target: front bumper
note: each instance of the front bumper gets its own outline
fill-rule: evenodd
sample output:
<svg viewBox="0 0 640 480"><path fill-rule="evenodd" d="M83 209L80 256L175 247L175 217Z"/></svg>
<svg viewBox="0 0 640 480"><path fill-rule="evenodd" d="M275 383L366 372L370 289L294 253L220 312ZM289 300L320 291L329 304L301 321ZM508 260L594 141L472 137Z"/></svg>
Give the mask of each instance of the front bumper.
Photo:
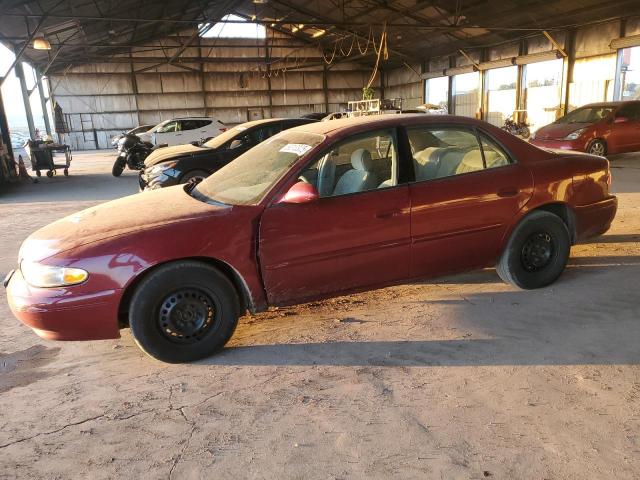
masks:
<svg viewBox="0 0 640 480"><path fill-rule="evenodd" d="M605 233L609 230L617 212L618 200L614 195L604 200L593 204L575 207L576 225L577 239L582 240L594 237Z"/></svg>
<svg viewBox="0 0 640 480"><path fill-rule="evenodd" d="M20 270L16 270L9 279L7 286L7 297L11 311L22 323L33 329L36 334L45 339L52 340L91 340L114 339L120 337L118 321L118 308L122 292L121 290L111 290L79 295L73 293L73 287L64 288L37 288L30 285L24 280Z"/></svg>
<svg viewBox="0 0 640 480"><path fill-rule="evenodd" d="M566 140L544 139L540 139L536 138L536 139L530 141L531 144L538 147L557 150L567 150L585 152L587 151L588 142L580 139L576 140Z"/></svg>
<svg viewBox="0 0 640 480"><path fill-rule="evenodd" d="M180 184L179 179L181 173L174 169L168 169L164 172L159 174L151 174L144 170L140 171L139 178L139 191L150 190L172 186Z"/></svg>

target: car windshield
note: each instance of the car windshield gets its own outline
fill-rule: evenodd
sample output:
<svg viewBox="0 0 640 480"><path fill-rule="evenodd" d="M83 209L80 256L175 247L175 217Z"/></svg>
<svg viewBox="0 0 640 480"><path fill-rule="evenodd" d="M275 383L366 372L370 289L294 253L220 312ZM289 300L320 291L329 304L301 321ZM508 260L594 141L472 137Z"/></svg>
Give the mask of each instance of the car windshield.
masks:
<svg viewBox="0 0 640 480"><path fill-rule="evenodd" d="M579 123L595 123L605 118L613 111L613 107L603 106L594 106L590 107L585 107L577 109L556 121L556 123L562 124Z"/></svg>
<svg viewBox="0 0 640 480"><path fill-rule="evenodd" d="M240 125L229 129L204 143L203 146L211 148L219 148L227 142L233 140L237 136L243 132L244 132L248 129L242 125Z"/></svg>
<svg viewBox="0 0 640 480"><path fill-rule="evenodd" d="M263 142L239 157L198 184L191 193L195 198L207 202L211 201L235 205L250 205L258 203L272 186L283 177L286 173L297 161L326 138L322 135L300 132L285 131Z"/></svg>

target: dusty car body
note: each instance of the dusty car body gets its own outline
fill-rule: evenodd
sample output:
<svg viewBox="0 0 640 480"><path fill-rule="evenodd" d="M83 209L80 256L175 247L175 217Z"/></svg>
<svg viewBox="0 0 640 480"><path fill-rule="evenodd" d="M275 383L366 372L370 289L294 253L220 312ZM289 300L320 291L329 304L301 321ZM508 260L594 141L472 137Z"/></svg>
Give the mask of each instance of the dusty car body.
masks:
<svg viewBox="0 0 640 480"><path fill-rule="evenodd" d="M563 270L571 243L606 232L615 216L618 200L609 193L610 175L607 159L579 154L562 155L537 148L481 121L451 116L391 115L309 124L283 132L262 143L194 187L177 186L119 199L66 217L32 234L21 247L18 269L8 279L8 296L12 312L41 337L58 340L89 340L118 338L120 329L130 325L138 343L152 356L167 361L187 361L211 354L231 337L237 316L246 310L258 312L272 305L286 305L438 275L496 265L502 278L525 289L551 284ZM69 285L38 286L50 273L77 281ZM217 314L232 316L219 333L213 327ZM206 338L218 338L215 348L200 347ZM260 173L251 172L259 167L264 162L272 162ZM178 294L183 287L194 293Z"/></svg>

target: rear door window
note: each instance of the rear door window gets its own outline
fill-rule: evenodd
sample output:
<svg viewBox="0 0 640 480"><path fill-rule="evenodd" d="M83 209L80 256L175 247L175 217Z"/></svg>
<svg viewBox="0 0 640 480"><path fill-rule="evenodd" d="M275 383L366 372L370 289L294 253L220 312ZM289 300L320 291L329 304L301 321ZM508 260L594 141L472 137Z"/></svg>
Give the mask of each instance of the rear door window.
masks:
<svg viewBox="0 0 640 480"><path fill-rule="evenodd" d="M616 114L616 117L622 117L626 118L631 121L640 121L640 104L637 104L633 104L625 105L620 108Z"/></svg>
<svg viewBox="0 0 640 480"><path fill-rule="evenodd" d="M193 130L205 127L205 126L210 124L212 122L209 120L197 120L193 119L195 120L184 120L180 123L182 123L182 130L184 131Z"/></svg>
<svg viewBox="0 0 640 480"><path fill-rule="evenodd" d="M432 180L479 171L508 165L513 162L505 150L494 140L482 131L460 126L444 127L425 127L414 127L407 130L416 181L423 181Z"/></svg>

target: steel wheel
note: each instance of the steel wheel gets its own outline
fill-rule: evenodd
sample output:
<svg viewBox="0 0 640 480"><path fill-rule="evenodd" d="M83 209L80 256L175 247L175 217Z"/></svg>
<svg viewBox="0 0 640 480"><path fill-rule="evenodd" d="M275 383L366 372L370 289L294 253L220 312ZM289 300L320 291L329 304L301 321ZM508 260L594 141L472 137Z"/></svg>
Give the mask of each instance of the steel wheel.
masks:
<svg viewBox="0 0 640 480"><path fill-rule="evenodd" d="M172 363L188 362L208 357L222 348L233 334L240 312L239 297L232 282L223 274L213 266L193 260L182 260L168 263L155 268L141 279L134 292L129 305L128 318L133 338L143 351L156 359Z"/></svg>
<svg viewBox="0 0 640 480"><path fill-rule="evenodd" d="M536 272L542 270L550 264L554 256L555 248L552 236L545 232L538 232L529 236L524 243L521 254L521 262L526 271L531 272Z"/></svg>
<svg viewBox="0 0 640 480"><path fill-rule="evenodd" d="M218 310L216 303L210 294L198 289L189 288L175 291L164 298L157 313L157 325L163 336L172 342L182 344L189 344L198 342L208 333L215 324Z"/></svg>

